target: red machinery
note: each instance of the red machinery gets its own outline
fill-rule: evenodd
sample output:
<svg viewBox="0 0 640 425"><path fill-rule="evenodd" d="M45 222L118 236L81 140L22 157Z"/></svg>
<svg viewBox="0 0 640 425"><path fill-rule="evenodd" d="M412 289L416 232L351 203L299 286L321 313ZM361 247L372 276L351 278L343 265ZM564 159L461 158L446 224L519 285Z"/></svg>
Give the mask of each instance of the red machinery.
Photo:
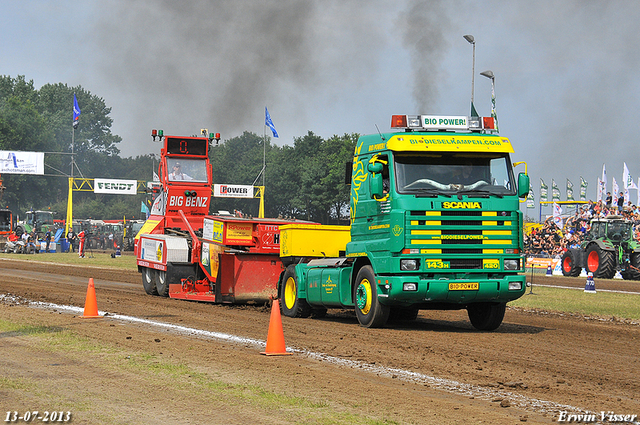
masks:
<svg viewBox="0 0 640 425"><path fill-rule="evenodd" d="M161 182L148 219L136 237L135 252L145 291L149 294L189 300L232 303L265 302L277 295L277 284L284 269L279 257L279 226L292 223L287 220L208 215L212 183L212 169L208 154L210 142L219 139L219 135L208 137L179 137L167 136L153 130L152 137L164 140L158 172Z"/></svg>

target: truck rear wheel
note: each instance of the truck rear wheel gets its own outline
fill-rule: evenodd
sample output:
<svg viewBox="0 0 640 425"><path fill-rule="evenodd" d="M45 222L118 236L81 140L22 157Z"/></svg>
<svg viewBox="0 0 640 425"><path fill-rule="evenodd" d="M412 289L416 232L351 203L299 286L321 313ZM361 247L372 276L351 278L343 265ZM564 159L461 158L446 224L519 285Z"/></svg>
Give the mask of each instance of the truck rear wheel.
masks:
<svg viewBox="0 0 640 425"><path fill-rule="evenodd" d="M609 279L613 278L615 271L615 257L613 252L603 250L596 244L591 244L587 250L587 262L586 266L587 272L593 273L593 277Z"/></svg>
<svg viewBox="0 0 640 425"><path fill-rule="evenodd" d="M561 267L563 275L566 276L576 277L580 275L581 271L581 267L577 264L576 259L576 253L571 250L567 250L563 255L561 259Z"/></svg>
<svg viewBox="0 0 640 425"><path fill-rule="evenodd" d="M169 291L169 285L167 281L167 275L166 271L157 270L155 273L155 283L158 295L164 297L168 297Z"/></svg>
<svg viewBox="0 0 640 425"><path fill-rule="evenodd" d="M295 266L289 265L284 274L282 284L280 288L280 302L283 316L292 317L308 318L311 314L311 308L305 299L300 299L298 296L298 280L295 271Z"/></svg>
<svg viewBox="0 0 640 425"><path fill-rule="evenodd" d="M355 283L354 296L356 316L361 326L369 328L376 328L384 326L388 319L390 311L389 307L384 305L379 302L377 292L377 286L375 282L375 276L371 266L364 266L358 272Z"/></svg>
<svg viewBox="0 0 640 425"><path fill-rule="evenodd" d="M154 276L154 270L146 267L142 268L142 280L144 289L147 294L152 295L158 295L156 284Z"/></svg>
<svg viewBox="0 0 640 425"><path fill-rule="evenodd" d="M506 308L506 303L500 303L496 304L488 303L476 303L468 306L467 309L469 319L473 327L478 330L485 331L492 331L498 328L501 324L503 320Z"/></svg>

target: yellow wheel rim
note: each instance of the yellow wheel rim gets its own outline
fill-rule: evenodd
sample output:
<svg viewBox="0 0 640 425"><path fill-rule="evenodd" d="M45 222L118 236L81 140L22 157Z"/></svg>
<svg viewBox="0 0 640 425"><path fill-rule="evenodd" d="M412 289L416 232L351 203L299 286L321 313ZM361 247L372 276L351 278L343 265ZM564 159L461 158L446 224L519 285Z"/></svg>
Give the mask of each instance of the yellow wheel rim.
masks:
<svg viewBox="0 0 640 425"><path fill-rule="evenodd" d="M284 301L286 308L290 310L293 309L297 296L296 283L294 277L289 277L285 283L284 294Z"/></svg>
<svg viewBox="0 0 640 425"><path fill-rule="evenodd" d="M371 309L372 301L372 291L371 284L368 279L363 279L359 284L356 296L357 300L357 304L362 314L367 315Z"/></svg>

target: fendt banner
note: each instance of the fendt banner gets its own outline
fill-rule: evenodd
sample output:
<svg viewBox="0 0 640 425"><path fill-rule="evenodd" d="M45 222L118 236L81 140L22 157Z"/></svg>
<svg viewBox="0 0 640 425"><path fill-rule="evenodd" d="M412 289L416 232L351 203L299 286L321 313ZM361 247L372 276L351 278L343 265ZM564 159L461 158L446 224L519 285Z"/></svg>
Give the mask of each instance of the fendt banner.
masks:
<svg viewBox="0 0 640 425"><path fill-rule="evenodd" d="M94 178L94 193L112 194L131 195L136 195L137 189L137 181L135 180L104 179Z"/></svg>
<svg viewBox="0 0 640 425"><path fill-rule="evenodd" d="M254 187L249 185L238 185L218 184L214 184L214 197L246 198L254 198Z"/></svg>
<svg viewBox="0 0 640 425"><path fill-rule="evenodd" d="M0 174L23 174L44 175L44 152L5 151L0 151Z"/></svg>

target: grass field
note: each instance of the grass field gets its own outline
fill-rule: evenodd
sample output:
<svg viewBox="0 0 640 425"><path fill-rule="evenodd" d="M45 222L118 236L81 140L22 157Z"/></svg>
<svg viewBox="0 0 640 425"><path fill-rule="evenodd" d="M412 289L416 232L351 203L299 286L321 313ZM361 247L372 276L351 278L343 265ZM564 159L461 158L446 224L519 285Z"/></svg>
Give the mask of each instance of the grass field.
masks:
<svg viewBox="0 0 640 425"><path fill-rule="evenodd" d="M57 253L35 254L16 254L0 253L0 258L5 258L15 260L41 262L48 262L64 264L88 266L107 268L112 268L133 270L137 270L135 255L123 255L119 257L112 258L110 253L98 252L87 252L85 258L79 258L77 253Z"/></svg>
<svg viewBox="0 0 640 425"><path fill-rule="evenodd" d="M528 293L519 299L510 303L510 306L541 309L560 312L575 313L592 316L600 316L606 318L612 317L636 320L640 320L640 295L608 292L586 293L581 289L569 289L534 286L532 295Z"/></svg>

